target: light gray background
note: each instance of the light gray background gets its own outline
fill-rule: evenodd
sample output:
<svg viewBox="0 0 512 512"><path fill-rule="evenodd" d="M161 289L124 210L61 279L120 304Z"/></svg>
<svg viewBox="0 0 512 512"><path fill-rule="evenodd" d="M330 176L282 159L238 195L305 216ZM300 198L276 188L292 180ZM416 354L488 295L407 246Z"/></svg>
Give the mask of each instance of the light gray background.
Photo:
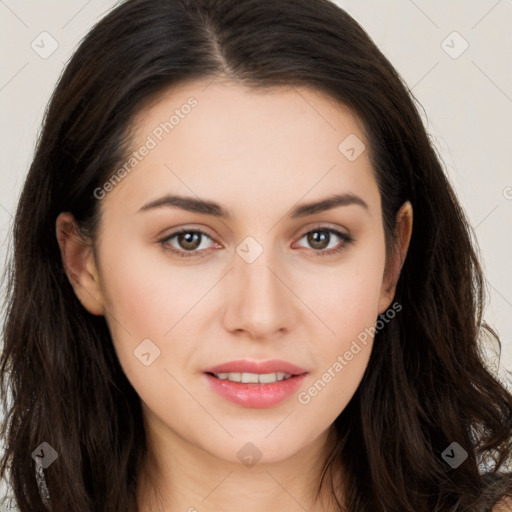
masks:
<svg viewBox="0 0 512 512"><path fill-rule="evenodd" d="M512 178L511 166L512 74L512 0L427 0L339 0L337 4L344 8L361 24L399 72L425 109L424 120L478 237L490 296L485 318L500 334L503 344L500 372L505 368L512 371ZM7 251L7 240L17 199L32 157L44 110L63 66L85 33L116 3L111 0L4 0L0 0L0 29L3 60L0 77L0 105L2 116L0 139L0 226L2 270ZM38 54L32 46L38 45L40 53L51 49L52 40L42 32L48 32L59 46L50 56Z"/></svg>

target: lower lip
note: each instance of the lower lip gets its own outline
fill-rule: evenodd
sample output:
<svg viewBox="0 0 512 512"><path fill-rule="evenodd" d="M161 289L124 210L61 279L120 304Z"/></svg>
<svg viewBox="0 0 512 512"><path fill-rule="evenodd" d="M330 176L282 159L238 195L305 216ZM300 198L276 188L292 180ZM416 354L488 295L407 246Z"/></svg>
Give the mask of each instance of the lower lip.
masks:
<svg viewBox="0 0 512 512"><path fill-rule="evenodd" d="M289 397L297 391L307 374L305 373L283 380L268 384L254 383L242 383L219 379L209 374L204 374L212 389L229 401L248 408L267 408L275 406Z"/></svg>

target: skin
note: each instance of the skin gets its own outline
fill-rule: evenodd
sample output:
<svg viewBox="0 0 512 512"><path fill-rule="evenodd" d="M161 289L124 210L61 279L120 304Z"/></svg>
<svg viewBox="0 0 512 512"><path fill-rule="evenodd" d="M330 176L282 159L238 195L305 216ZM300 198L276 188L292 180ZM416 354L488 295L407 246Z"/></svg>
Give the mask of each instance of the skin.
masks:
<svg viewBox="0 0 512 512"><path fill-rule="evenodd" d="M208 367L237 359L263 360L282 359L301 366L309 372L299 391L307 391L348 349L361 332L374 325L379 315L392 305L399 273L407 252L412 229L412 207L407 201L398 212L395 255L386 261L381 200L367 150L352 162L337 149L340 142L353 133L369 148L360 122L346 109L315 89L282 87L258 92L220 78L185 83L168 91L135 118L134 150L141 147L155 128L192 96L199 102L101 202L101 220L98 239L86 243L78 237L73 216L66 211L57 218L57 234L66 271L78 297L88 312L106 317L122 368L141 398L150 447L148 461L161 494L158 501L150 490L147 470L143 469L138 488L139 510L188 511L335 510L328 504L312 503L324 459L332 447L325 445L330 427L355 393L369 361L372 337L347 364L307 405L300 404L296 394L270 409L248 408L228 402L205 385L203 371ZM233 214L230 220L164 206L139 213L141 206L168 193L216 201ZM294 206L328 197L334 193L353 193L367 202L368 210L354 203L292 220L287 214ZM182 227L208 232L194 251L203 255L180 259L169 247L186 252L187 244L177 236L163 244L160 240ZM319 227L337 229L355 239L347 245L333 233L323 246L303 236ZM160 349L160 356L147 367L132 353L148 337ZM250 264L235 249L250 235L264 251ZM253 443L263 455L253 467L244 466L236 454L247 442ZM341 246L341 252L327 256L317 254Z"/></svg>

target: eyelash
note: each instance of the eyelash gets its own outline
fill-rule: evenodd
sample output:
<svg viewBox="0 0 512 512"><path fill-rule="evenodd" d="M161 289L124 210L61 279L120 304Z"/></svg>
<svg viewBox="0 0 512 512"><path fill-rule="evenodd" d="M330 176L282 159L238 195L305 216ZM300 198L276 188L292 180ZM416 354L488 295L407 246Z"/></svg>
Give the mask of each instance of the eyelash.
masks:
<svg viewBox="0 0 512 512"><path fill-rule="evenodd" d="M346 246L354 241L351 237L335 229L326 227L319 226L304 233L299 240L310 233L319 231L332 233L340 238L343 242L339 248L327 250L318 250L312 249L315 255L320 257L327 256L331 256L337 254L343 250ZM159 240L159 243L167 250L169 250L178 256L183 258L194 257L201 251L184 251L166 247L170 240L183 233L198 233L208 238L212 239L207 233L200 229L196 228L194 229L184 228L172 233L163 239Z"/></svg>

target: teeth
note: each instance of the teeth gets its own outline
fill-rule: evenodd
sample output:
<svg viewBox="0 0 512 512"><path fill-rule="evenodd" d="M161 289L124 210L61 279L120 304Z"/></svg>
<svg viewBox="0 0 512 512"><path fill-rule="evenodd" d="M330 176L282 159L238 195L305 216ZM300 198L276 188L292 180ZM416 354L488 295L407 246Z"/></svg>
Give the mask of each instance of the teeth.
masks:
<svg viewBox="0 0 512 512"><path fill-rule="evenodd" d="M258 383L259 381L259 376L258 374L248 373L242 373L241 376L241 382L244 383ZM229 375L228 378L229 380Z"/></svg>
<svg viewBox="0 0 512 512"><path fill-rule="evenodd" d="M272 383L290 378L293 375L282 372L278 372L274 373L265 374L243 373L220 373L215 375L218 379L225 380L229 380L234 382L249 383Z"/></svg>

